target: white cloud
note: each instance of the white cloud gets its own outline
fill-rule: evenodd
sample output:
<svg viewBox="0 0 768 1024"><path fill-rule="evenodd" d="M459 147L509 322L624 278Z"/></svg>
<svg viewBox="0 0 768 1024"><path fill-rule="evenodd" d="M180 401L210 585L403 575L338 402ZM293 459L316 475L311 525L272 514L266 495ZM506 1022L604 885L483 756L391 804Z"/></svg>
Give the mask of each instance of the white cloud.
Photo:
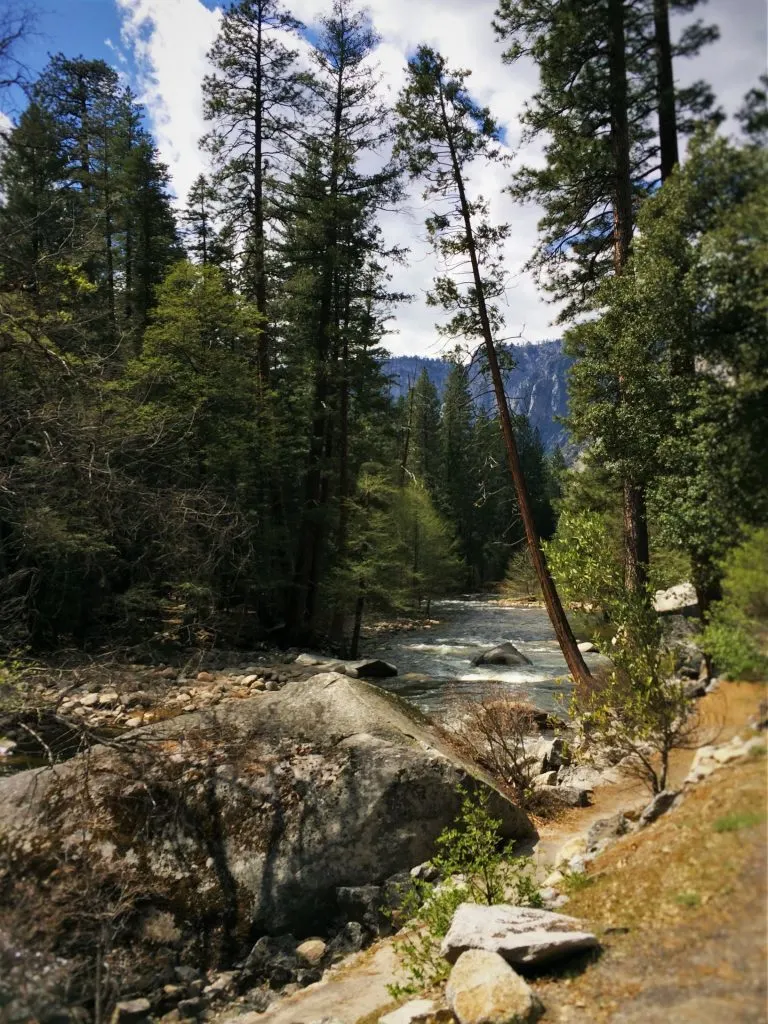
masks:
<svg viewBox="0 0 768 1024"><path fill-rule="evenodd" d="M201 81L207 69L206 53L216 37L220 15L204 6L199 0L115 0L122 19L122 41L134 54L140 98L147 106L153 130L162 158L169 166L177 196L183 200L195 179L207 166L207 158L197 145L206 128L202 110Z"/></svg>
<svg viewBox="0 0 768 1024"><path fill-rule="evenodd" d="M122 42L134 51L141 94L147 105L162 158L169 164L178 196L183 197L208 160L196 145L204 131L200 85L207 68L205 54L215 37L220 15L197 0L115 0L123 20ZM520 135L517 117L536 84L536 70L522 63L511 68L503 66L491 25L496 0L368 0L367 5L382 39L377 55L385 83L394 95L403 83L405 59L421 41L439 48L452 65L472 69L471 92L481 102L488 105L506 131L510 146L517 147ZM713 0L704 14L721 25L722 39L699 58L676 68L681 81L707 77L731 115L765 66L765 8L762 0ZM556 310L544 301L530 276L522 270L536 239L537 210L514 206L502 190L510 172L500 167L476 169L474 183L491 202L494 214L512 223L512 230L506 251L510 280L506 331L534 341L557 335L552 323ZM414 301L399 308L396 321L397 331L386 344L397 353L438 353L441 344L434 330L435 310L427 308L423 298L435 271L435 262L423 235L424 203L414 190L400 212L381 217L387 240L411 248L407 268L395 268L393 287L414 294ZM329 6L327 0L292 0L288 5L296 16L310 24ZM528 161L537 157L536 150L524 154Z"/></svg>

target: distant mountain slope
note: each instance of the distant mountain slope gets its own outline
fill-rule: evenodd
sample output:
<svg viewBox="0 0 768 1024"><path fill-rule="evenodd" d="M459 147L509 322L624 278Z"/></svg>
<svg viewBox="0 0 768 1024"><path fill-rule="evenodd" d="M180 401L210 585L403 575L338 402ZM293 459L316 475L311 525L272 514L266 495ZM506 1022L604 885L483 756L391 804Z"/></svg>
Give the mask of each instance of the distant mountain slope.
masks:
<svg viewBox="0 0 768 1024"><path fill-rule="evenodd" d="M539 343L510 346L517 368L507 375L506 389L514 411L525 414L538 430L545 448L550 452L557 446L566 449L572 448L567 429L555 418L567 415L567 372L572 360L563 353L562 341L557 340ZM394 397L406 394L409 387L425 367L441 398L450 369L450 364L440 359L414 356L403 356L390 358L384 364L384 371L392 380L391 390ZM477 372L471 374L471 389L476 402L487 410L493 408L495 401L488 380Z"/></svg>

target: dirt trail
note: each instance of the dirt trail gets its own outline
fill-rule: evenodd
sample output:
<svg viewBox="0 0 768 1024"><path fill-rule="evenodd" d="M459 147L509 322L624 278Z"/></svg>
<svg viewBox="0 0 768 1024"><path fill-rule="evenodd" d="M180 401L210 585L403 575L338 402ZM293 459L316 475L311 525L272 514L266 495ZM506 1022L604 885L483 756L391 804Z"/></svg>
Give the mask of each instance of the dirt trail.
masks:
<svg viewBox="0 0 768 1024"><path fill-rule="evenodd" d="M575 836L584 834L594 822L623 810L642 810L649 801L648 789L640 782L630 776L610 785L599 787L594 791L592 804L586 808L577 808L565 812L555 821L538 825L539 839L529 850L538 865L552 865L559 848ZM739 733L756 713L760 703L767 696L767 687L761 683L736 682L721 684L718 689L698 701L702 738L705 742L724 743ZM673 789L679 788L687 775L695 755L695 750L675 750L671 754L668 788Z"/></svg>

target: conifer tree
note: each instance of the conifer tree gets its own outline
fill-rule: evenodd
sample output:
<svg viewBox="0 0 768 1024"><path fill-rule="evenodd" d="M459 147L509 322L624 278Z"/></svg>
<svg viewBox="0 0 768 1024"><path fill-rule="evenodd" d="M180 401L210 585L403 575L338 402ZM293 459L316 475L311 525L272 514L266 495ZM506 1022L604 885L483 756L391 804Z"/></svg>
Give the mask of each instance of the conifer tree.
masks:
<svg viewBox="0 0 768 1024"><path fill-rule="evenodd" d="M328 559L345 560L348 530L347 507L351 492L351 424L355 404L374 403L383 383L373 358L382 333L382 311L389 301L385 268L388 258L375 220L378 209L397 192L397 178L390 165L363 172L362 160L382 147L389 131L389 115L377 97L378 81L369 59L378 40L366 15L358 11L350 0L336 0L328 18L322 19L313 54L314 72L310 84L315 120L311 134L297 153L297 170L289 182L285 239L279 253L291 271L285 282L286 309L289 313L284 347L298 365L304 365L311 383L309 432L305 484L304 515L297 543L295 604L288 618L299 628L311 627L316 610L319 581Z"/></svg>
<svg viewBox="0 0 768 1024"><path fill-rule="evenodd" d="M534 0L501 0L494 24L499 36L511 42L504 59L511 64L525 55L534 57L540 69L540 88L523 117L530 137L547 133L547 162L543 168L524 168L517 176L511 192L521 200L536 199L546 211L540 225L541 241L531 261L549 291L567 302L560 319L566 321L589 306L597 284L609 273L622 274L629 258L637 206L652 191L658 175L663 182L677 161L677 135L687 113L702 114L712 106L712 95L703 82L675 97L672 61L674 54L690 56L717 37L716 29L695 24L673 48L669 36L669 5L666 0L645 0L639 3L616 0L545 2ZM632 591L646 591L649 549L645 493L646 479L626 477L623 486L626 583ZM626 374L618 357L613 363L617 375L616 401L626 402ZM686 1L678 6L691 9L697 4Z"/></svg>
<svg viewBox="0 0 768 1024"><path fill-rule="evenodd" d="M266 324L259 341L259 369L263 382L268 380L271 362L268 269L268 226L275 221L275 193L277 178L285 171L284 162L287 148L302 134L298 115L306 110L304 79L296 63L297 52L283 41L303 28L278 0L235 0L224 12L220 30L208 56L215 70L203 82L204 114L212 127L201 142L213 157L223 214L237 234L241 265L240 284L245 294L254 301Z"/></svg>
<svg viewBox="0 0 768 1024"><path fill-rule="evenodd" d="M407 81L398 101L398 151L406 160L411 176L424 179L426 195L441 203L441 210L429 217L428 226L438 252L454 265L462 260L469 264L469 281L464 285L454 276L446 275L436 279L432 301L452 311L453 317L446 330L454 335L482 338L496 397L509 465L532 558L556 635L571 673L578 682L589 678L589 672L576 644L541 549L512 424L493 335L503 317L493 300L502 294L504 285L499 246L508 229L489 224L483 200L470 200L467 193L467 171L476 156L491 157L498 153L498 130L487 109L478 108L466 91L466 73L449 71L441 55L422 45L408 65Z"/></svg>

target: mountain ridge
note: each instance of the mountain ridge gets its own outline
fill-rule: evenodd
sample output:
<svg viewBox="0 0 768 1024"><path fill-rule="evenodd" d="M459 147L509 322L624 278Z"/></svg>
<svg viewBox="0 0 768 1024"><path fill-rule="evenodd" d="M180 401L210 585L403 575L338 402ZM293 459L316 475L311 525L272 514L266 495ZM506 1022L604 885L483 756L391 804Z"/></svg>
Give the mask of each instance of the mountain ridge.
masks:
<svg viewBox="0 0 768 1024"><path fill-rule="evenodd" d="M504 346L515 360L515 369L505 372L505 388L513 411L527 416L531 425L537 429L545 449L550 453L557 447L567 450L574 446L565 425L559 420L568 414L567 373L573 360L564 353L561 339L541 342ZM390 392L395 399L406 394L424 368L442 400L451 362L437 357L407 356L392 356L383 362L384 373L390 378ZM470 389L476 406L491 411L496 405L489 379L475 367L470 371Z"/></svg>

